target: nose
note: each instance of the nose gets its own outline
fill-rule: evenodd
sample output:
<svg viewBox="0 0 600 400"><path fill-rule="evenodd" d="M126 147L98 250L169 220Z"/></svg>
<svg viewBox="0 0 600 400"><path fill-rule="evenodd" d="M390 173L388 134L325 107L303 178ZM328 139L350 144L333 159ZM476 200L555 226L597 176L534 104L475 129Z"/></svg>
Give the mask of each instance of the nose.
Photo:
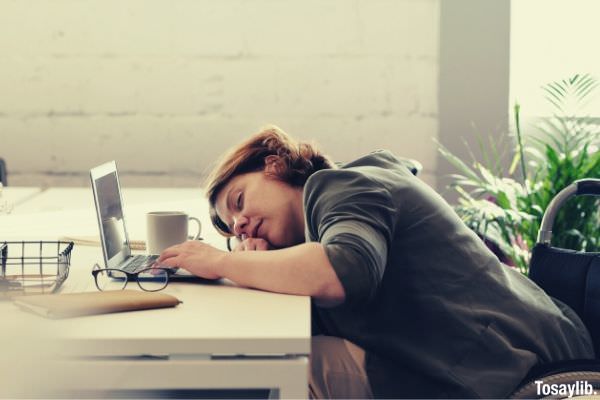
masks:
<svg viewBox="0 0 600 400"><path fill-rule="evenodd" d="M249 219L244 216L239 216L238 218L234 217L234 221L233 230L234 235L240 238L242 234L244 234L248 235L248 232L246 232L247 226L248 228Z"/></svg>

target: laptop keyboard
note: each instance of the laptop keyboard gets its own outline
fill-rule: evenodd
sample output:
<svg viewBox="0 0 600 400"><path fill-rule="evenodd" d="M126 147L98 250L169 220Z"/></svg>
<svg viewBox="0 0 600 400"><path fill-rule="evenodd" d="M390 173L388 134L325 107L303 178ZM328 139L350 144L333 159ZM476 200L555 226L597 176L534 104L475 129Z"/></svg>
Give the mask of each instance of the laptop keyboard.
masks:
<svg viewBox="0 0 600 400"><path fill-rule="evenodd" d="M147 256L139 255L133 257L128 263L121 268L124 271L133 273L148 268L158 259L159 255L149 255Z"/></svg>

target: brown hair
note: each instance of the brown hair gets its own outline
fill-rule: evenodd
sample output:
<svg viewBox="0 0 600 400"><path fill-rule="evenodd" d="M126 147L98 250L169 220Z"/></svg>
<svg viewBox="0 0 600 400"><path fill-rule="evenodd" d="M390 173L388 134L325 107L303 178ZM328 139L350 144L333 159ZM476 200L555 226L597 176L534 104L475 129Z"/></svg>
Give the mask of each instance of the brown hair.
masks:
<svg viewBox="0 0 600 400"><path fill-rule="evenodd" d="M227 225L218 216L215 209L216 198L220 191L236 176L241 174L263 170L265 166L265 158L272 155L278 156L274 171L271 176L293 186L303 187L310 175L319 170L324 169L335 168L335 164L326 156L321 153L313 143L298 142L278 127L274 126L268 126L229 151L219 162L207 179L205 186L207 196L209 200L209 209L212 223L219 232L227 237L232 235Z"/></svg>

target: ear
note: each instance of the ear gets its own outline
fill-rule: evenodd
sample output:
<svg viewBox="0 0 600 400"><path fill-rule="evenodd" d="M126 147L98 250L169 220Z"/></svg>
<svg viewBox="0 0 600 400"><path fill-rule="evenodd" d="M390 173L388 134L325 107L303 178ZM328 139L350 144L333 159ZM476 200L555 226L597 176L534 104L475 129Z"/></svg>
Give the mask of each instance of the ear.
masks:
<svg viewBox="0 0 600 400"><path fill-rule="evenodd" d="M280 168L281 166L281 160L279 156L275 155L269 155L264 159L265 165L265 172L269 174L276 174Z"/></svg>

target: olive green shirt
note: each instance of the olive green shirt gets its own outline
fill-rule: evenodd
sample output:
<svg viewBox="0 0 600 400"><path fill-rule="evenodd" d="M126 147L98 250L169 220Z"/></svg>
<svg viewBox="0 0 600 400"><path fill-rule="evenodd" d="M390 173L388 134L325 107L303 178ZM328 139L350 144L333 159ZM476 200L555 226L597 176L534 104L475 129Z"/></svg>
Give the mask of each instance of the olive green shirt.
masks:
<svg viewBox="0 0 600 400"><path fill-rule="evenodd" d="M304 189L304 203L306 219L306 240L321 242L346 294L345 304L332 308L314 308L313 321L320 333L344 338L364 348L367 353L366 368L374 394L379 397L507 397L535 364L568 359L593 357L591 340L583 324L571 310L555 303L535 284L517 271L504 265L460 219L453 210L437 193L415 176L389 151L379 151L361 158L338 169L319 170L309 178Z"/></svg>

